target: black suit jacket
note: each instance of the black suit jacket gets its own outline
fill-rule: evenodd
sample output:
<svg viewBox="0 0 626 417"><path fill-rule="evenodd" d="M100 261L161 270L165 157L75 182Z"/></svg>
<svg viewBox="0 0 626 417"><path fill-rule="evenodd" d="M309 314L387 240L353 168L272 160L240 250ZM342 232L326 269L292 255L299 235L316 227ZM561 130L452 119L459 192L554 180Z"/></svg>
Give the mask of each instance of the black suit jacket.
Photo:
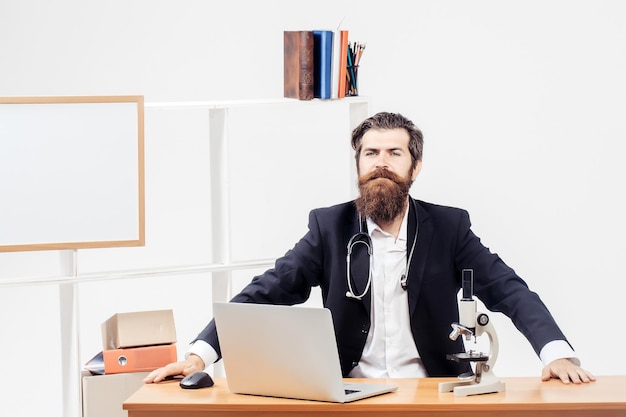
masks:
<svg viewBox="0 0 626 417"><path fill-rule="evenodd" d="M468 370L468 365L448 360L445 355L464 351L462 340L450 341L451 323L459 321L457 294L461 287L461 270L467 268L474 269L474 293L489 310L506 314L528 340L537 354L546 343L555 340L566 340L550 313L537 294L531 291L523 280L495 254L491 253L472 231L469 216L465 210L432 204L412 199L409 212L407 244L409 250L417 230L418 237L408 276L408 297L411 329L416 346L429 376L455 376ZM320 286L324 305L332 312L343 376L347 376L360 360L370 326L371 290L360 300L347 298L346 254L348 241L359 229L359 219L352 201L335 206L312 210L309 216L308 232L297 244L275 263L275 267L254 278L232 301L291 305L306 302L312 287ZM361 294L367 283L369 262L364 251L364 245L356 245L351 262L354 293ZM214 320L196 338L209 342L221 356Z"/></svg>

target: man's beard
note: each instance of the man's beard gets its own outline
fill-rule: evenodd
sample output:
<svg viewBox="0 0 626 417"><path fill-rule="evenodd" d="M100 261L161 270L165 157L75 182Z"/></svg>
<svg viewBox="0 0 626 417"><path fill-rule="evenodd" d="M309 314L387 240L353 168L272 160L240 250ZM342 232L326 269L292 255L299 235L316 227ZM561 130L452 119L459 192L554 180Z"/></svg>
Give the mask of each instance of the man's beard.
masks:
<svg viewBox="0 0 626 417"><path fill-rule="evenodd" d="M379 168L368 174L359 177L359 184L360 195L355 201L356 208L362 217L369 217L375 222L379 224L391 221L404 211L412 181L410 174L404 179L396 174L384 168Z"/></svg>

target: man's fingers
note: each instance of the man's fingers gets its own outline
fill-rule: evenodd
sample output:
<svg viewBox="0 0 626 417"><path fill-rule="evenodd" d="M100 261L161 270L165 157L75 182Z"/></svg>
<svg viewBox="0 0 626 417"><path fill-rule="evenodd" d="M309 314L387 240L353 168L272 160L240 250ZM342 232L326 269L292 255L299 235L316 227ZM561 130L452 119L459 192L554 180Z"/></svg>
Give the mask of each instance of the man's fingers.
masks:
<svg viewBox="0 0 626 417"><path fill-rule="evenodd" d="M552 378L560 379L562 383L567 384L572 383L576 384L587 383L595 381L595 376L584 369L568 361L557 360L544 368L542 374L542 380L546 381Z"/></svg>
<svg viewBox="0 0 626 417"><path fill-rule="evenodd" d="M171 363L161 368L159 368L153 371L144 378L144 383L157 383L163 381L166 377L170 376L174 376L182 374L185 368L185 362L174 362L176 363Z"/></svg>

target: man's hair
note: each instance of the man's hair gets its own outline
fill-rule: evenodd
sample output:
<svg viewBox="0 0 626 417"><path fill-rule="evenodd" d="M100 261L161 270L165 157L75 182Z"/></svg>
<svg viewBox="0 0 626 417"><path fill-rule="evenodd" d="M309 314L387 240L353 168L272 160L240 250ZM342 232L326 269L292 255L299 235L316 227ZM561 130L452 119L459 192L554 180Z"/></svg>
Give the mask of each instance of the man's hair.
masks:
<svg viewBox="0 0 626 417"><path fill-rule="evenodd" d="M418 161L422 161L423 145L423 135L420 129L417 128L412 121L398 113L380 112L366 119L353 130L351 142L352 146L355 151L355 157L358 168L359 157L362 147L362 139L365 133L371 129L380 129L389 130L399 128L405 129L409 135L409 142L408 146L412 160L412 168L416 168Z"/></svg>

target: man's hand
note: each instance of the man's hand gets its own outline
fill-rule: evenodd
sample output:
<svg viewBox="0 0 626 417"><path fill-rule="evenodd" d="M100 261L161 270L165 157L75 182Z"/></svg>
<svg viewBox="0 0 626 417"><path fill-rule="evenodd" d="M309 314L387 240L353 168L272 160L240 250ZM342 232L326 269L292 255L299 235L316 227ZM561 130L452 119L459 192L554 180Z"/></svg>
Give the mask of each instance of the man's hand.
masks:
<svg viewBox="0 0 626 417"><path fill-rule="evenodd" d="M595 376L566 358L558 359L553 361L543 368L542 375L542 380L547 381L553 378L562 380L561 381L565 384L572 382L576 384L585 383L595 381Z"/></svg>
<svg viewBox="0 0 626 417"><path fill-rule="evenodd" d="M174 362L153 371L143 379L144 383L157 383L162 381L167 377L181 375L186 376L195 372L204 370L205 366L204 362L198 355L190 354L185 361Z"/></svg>

